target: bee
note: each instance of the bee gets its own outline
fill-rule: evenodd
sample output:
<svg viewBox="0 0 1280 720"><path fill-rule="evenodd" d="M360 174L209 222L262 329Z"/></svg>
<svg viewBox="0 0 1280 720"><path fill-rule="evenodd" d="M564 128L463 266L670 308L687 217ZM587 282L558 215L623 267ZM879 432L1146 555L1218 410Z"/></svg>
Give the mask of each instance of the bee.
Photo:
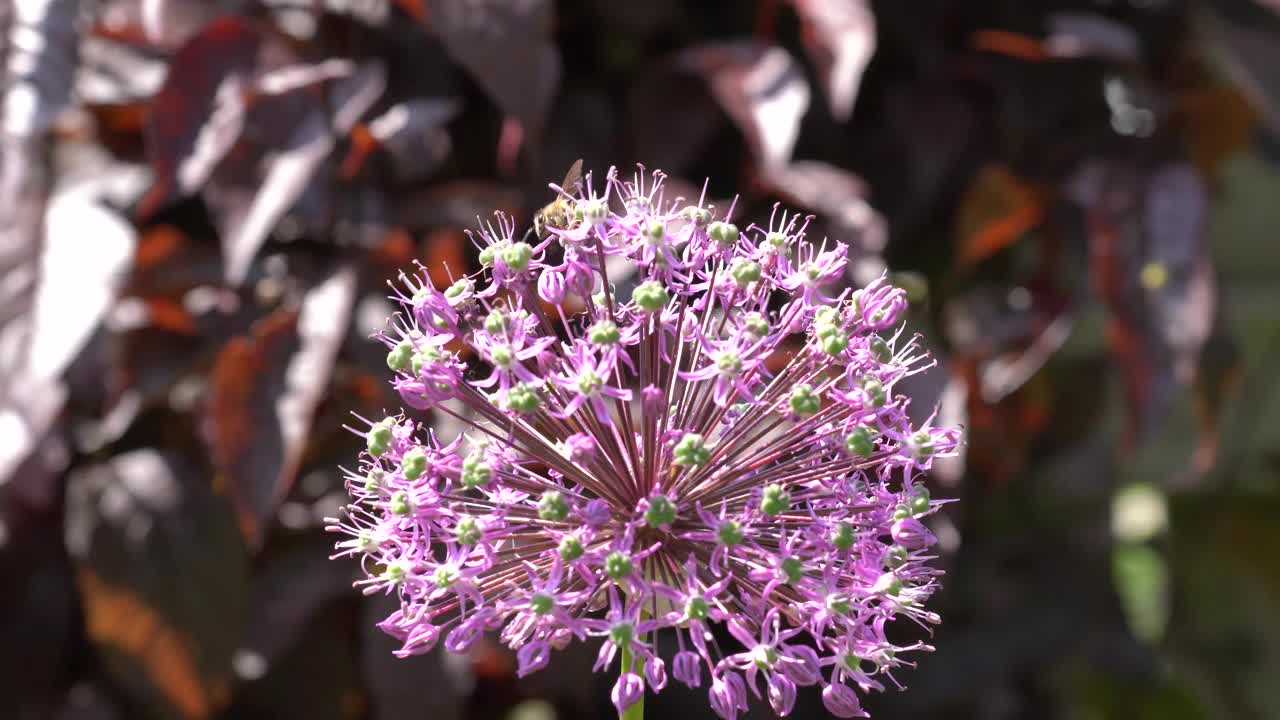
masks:
<svg viewBox="0 0 1280 720"><path fill-rule="evenodd" d="M575 218L575 204L573 200L565 195L572 195L577 193L582 179L581 174L583 160L580 158L573 163L560 186L565 193L558 193L556 198L537 212L533 219L533 231L539 240L545 240L549 234L548 228L564 229L570 227Z"/></svg>

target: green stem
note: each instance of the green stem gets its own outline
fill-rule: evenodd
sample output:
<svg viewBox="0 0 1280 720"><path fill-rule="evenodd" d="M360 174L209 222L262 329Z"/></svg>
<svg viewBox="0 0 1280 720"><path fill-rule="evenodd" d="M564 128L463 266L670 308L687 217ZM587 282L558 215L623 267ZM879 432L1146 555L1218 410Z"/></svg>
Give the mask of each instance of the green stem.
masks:
<svg viewBox="0 0 1280 720"><path fill-rule="evenodd" d="M621 673L633 672L643 677L644 657L635 658L632 654L629 644L621 649ZM644 694L642 693L638 701L626 709L620 716L620 720L643 720L644 712Z"/></svg>

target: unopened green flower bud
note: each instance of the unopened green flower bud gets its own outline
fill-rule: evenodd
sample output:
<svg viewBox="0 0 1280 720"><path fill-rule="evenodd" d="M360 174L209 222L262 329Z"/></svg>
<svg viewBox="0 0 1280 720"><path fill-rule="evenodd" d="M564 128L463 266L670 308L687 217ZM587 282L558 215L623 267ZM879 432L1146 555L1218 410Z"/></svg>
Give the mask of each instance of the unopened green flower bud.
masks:
<svg viewBox="0 0 1280 720"><path fill-rule="evenodd" d="M506 398L506 405L509 410L522 413L527 413L535 411L541 405L536 385L531 383L520 383L512 386L508 391Z"/></svg>
<svg viewBox="0 0 1280 720"><path fill-rule="evenodd" d="M375 456L380 456L386 453L393 439L392 430L392 426L395 420L387 418L371 427L367 434L367 448L370 453Z"/></svg>
<svg viewBox="0 0 1280 720"><path fill-rule="evenodd" d="M795 557L788 557L783 560L780 566L782 572L788 583L795 584L800 582L803 578L805 574L805 567L801 560Z"/></svg>
<svg viewBox="0 0 1280 720"><path fill-rule="evenodd" d="M750 312L743 316L742 321L742 325L748 334L755 337L762 337L768 335L770 328L767 320L760 312Z"/></svg>
<svg viewBox="0 0 1280 720"><path fill-rule="evenodd" d="M848 615L852 607L851 599L848 594L839 592L827 594L825 600L825 604L828 610L833 613L839 615Z"/></svg>
<svg viewBox="0 0 1280 720"><path fill-rule="evenodd" d="M913 513L917 515L925 513L929 511L931 498L928 490L922 486L916 488L909 501L909 505Z"/></svg>
<svg viewBox="0 0 1280 720"><path fill-rule="evenodd" d="M600 199L592 199L580 203L576 206L581 209L582 217L585 221L593 225L597 225L604 222L608 219L608 208L605 202Z"/></svg>
<svg viewBox="0 0 1280 720"><path fill-rule="evenodd" d="M442 565L436 569L433 575L434 584L440 589L447 589L456 583L459 578L458 570L446 565Z"/></svg>
<svg viewBox="0 0 1280 720"><path fill-rule="evenodd" d="M685 608L685 615L689 618L695 620L702 620L708 617L710 607L705 598L697 595L693 595L686 601Z"/></svg>
<svg viewBox="0 0 1280 720"><path fill-rule="evenodd" d="M401 471L405 478L409 480L414 480L421 476L425 470L427 460L425 451L420 447L415 447L404 454L401 463Z"/></svg>
<svg viewBox="0 0 1280 720"><path fill-rule="evenodd" d="M654 495L649 498L645 516L646 521L649 526L655 528L669 525L675 521L677 514L676 506L664 495Z"/></svg>
<svg viewBox="0 0 1280 720"><path fill-rule="evenodd" d="M877 379L869 377L862 382L862 388L872 407L883 407L887 401L887 396L884 388L881 382Z"/></svg>
<svg viewBox="0 0 1280 720"><path fill-rule="evenodd" d="M855 544L856 538L856 533L851 523L842 521L837 524L833 529L831 533L831 542L838 550L848 550Z"/></svg>
<svg viewBox="0 0 1280 720"><path fill-rule="evenodd" d="M895 596L901 592L903 585L902 581L894 572L886 572L879 577L872 587L872 592Z"/></svg>
<svg viewBox="0 0 1280 720"><path fill-rule="evenodd" d="M822 350L829 355L837 355L844 351L849 345L849 339L846 333L836 328L833 328L824 335L820 336L820 342Z"/></svg>
<svg viewBox="0 0 1280 720"><path fill-rule="evenodd" d="M735 259L730 267L729 274L740 287L744 287L747 285L760 279L762 273L761 266L757 263L751 260L740 257Z"/></svg>
<svg viewBox="0 0 1280 720"><path fill-rule="evenodd" d="M540 517L545 520L559 522L564 520L568 517L570 509L561 492L557 490L547 490L542 495L538 504L538 512Z"/></svg>
<svg viewBox="0 0 1280 720"><path fill-rule="evenodd" d="M634 627L630 623L624 622L619 622L610 627L609 634L610 641L616 648L626 648L630 646L634 638Z"/></svg>
<svg viewBox="0 0 1280 720"><path fill-rule="evenodd" d="M711 222L712 214L708 209L695 206L690 206L685 209L685 214L694 225L699 228L705 228Z"/></svg>
<svg viewBox="0 0 1280 720"><path fill-rule="evenodd" d="M455 536L458 543L465 546L469 546L477 544L483 535L478 521L474 516L464 516L459 519L455 529Z"/></svg>
<svg viewBox="0 0 1280 720"><path fill-rule="evenodd" d="M445 290L444 294L447 299L455 299L463 295L472 291L474 287L474 282L467 278L463 278L454 282Z"/></svg>
<svg viewBox="0 0 1280 720"><path fill-rule="evenodd" d="M789 405L792 412L798 415L804 416L816 414L820 410L821 400L810 385L801 382L793 388L789 398Z"/></svg>
<svg viewBox="0 0 1280 720"><path fill-rule="evenodd" d="M876 433L867 426L860 425L853 428L849 434L845 437L845 448L852 455L858 457L868 456L874 452L874 445Z"/></svg>
<svg viewBox="0 0 1280 720"><path fill-rule="evenodd" d="M774 231L767 234L763 243L763 247L768 251L775 252L786 256L790 256L790 246L787 236L781 232Z"/></svg>
<svg viewBox="0 0 1280 720"><path fill-rule="evenodd" d="M483 487L490 482L492 473L490 464L486 460L483 452L477 450L470 453L463 460L460 479L463 486L467 488Z"/></svg>
<svg viewBox="0 0 1280 720"><path fill-rule="evenodd" d="M891 569L897 569L902 567L909 559L909 553L907 549L900 545L894 545L885 551L884 560L884 564Z"/></svg>
<svg viewBox="0 0 1280 720"><path fill-rule="evenodd" d="M908 440L908 448L911 453L912 457L918 460L922 460L933 455L935 449L932 434L927 430L922 429L912 434Z"/></svg>
<svg viewBox="0 0 1280 720"><path fill-rule="evenodd" d="M413 356L414 348L412 344L409 340L403 340L388 352L386 359L386 363L389 369L396 371L403 371L409 366Z"/></svg>
<svg viewBox="0 0 1280 720"><path fill-rule="evenodd" d="M608 576L615 580L620 580L632 574L633 570L633 563L628 555L620 551L613 551L606 556L604 566L605 571Z"/></svg>
<svg viewBox="0 0 1280 720"><path fill-rule="evenodd" d="M620 330L613 321L603 320L592 325L588 332L589 341L597 345L613 345L620 341Z"/></svg>
<svg viewBox="0 0 1280 720"><path fill-rule="evenodd" d="M574 535L566 535L560 542L558 546L558 552L562 560L566 562L571 562L580 558L584 553L584 548L580 539Z"/></svg>
<svg viewBox="0 0 1280 720"><path fill-rule="evenodd" d="M555 601L553 597L544 593L535 593L530 597L529 602L530 611L539 616L545 615L551 612L555 606Z"/></svg>
<svg viewBox="0 0 1280 720"><path fill-rule="evenodd" d="M390 499L388 506L392 513L398 515L409 515L412 511L412 502L405 491L401 490L395 492Z"/></svg>
<svg viewBox="0 0 1280 720"><path fill-rule="evenodd" d="M740 355L736 351L730 350L725 350L717 353L715 357L715 362L717 370L723 375L734 376L740 373L742 369L742 363Z"/></svg>
<svg viewBox="0 0 1280 720"><path fill-rule="evenodd" d="M655 312L660 310L667 304L669 297L666 289L659 281L651 280L642 283L633 290L632 301L643 310L650 312Z"/></svg>
<svg viewBox="0 0 1280 720"><path fill-rule="evenodd" d="M732 519L727 519L720 523L716 534L718 542L728 547L732 547L737 545L742 542L744 538L744 534L740 524L736 521Z"/></svg>
<svg viewBox="0 0 1280 720"><path fill-rule="evenodd" d="M388 564L382 574L384 579L395 584L400 584L405 578L409 570L408 566L402 562L393 562Z"/></svg>
<svg viewBox="0 0 1280 720"><path fill-rule="evenodd" d="M738 229L734 224L722 221L718 221L711 224L708 230L708 235L717 243L724 246L730 246L736 244L740 234Z"/></svg>
<svg viewBox="0 0 1280 720"><path fill-rule="evenodd" d="M761 511L767 515L778 515L790 509L791 500L790 493L777 484L769 484L763 488L760 506Z"/></svg>
<svg viewBox="0 0 1280 720"><path fill-rule="evenodd" d="M533 254L533 249L528 243L522 242L518 242L510 244L502 250L501 257L503 261L508 267L517 272L525 270L528 266Z"/></svg>
<svg viewBox="0 0 1280 720"><path fill-rule="evenodd" d="M673 464L680 466L701 465L706 463L710 458L711 452L705 446L703 438L700 434L692 433L686 433L673 448Z"/></svg>
<svg viewBox="0 0 1280 720"><path fill-rule="evenodd" d="M889 363L892 359L893 353L884 339L878 336L872 336L868 343L870 349L874 357L881 363Z"/></svg>

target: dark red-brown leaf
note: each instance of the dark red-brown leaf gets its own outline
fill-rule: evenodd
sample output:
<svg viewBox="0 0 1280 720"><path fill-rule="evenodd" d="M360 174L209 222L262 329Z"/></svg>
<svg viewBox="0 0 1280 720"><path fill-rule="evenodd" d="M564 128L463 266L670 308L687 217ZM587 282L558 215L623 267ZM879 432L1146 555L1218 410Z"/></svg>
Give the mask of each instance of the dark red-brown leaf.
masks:
<svg viewBox="0 0 1280 720"><path fill-rule="evenodd" d="M238 515L242 531L251 546L261 542L265 521L269 519L295 479L316 406L328 387L334 360L350 319L355 291L353 271L344 267L306 293L298 310L279 310L256 324L249 336L233 339L223 348L211 372L203 429L215 464Z"/></svg>
<svg viewBox="0 0 1280 720"><path fill-rule="evenodd" d="M145 219L179 195L191 193L202 184L219 160L234 144L240 133L244 112L243 95L249 76L257 64L262 37L245 18L234 16L224 16L212 22L192 38L175 54L163 86L152 102L146 132L146 155L155 173L155 186L139 206L139 215Z"/></svg>

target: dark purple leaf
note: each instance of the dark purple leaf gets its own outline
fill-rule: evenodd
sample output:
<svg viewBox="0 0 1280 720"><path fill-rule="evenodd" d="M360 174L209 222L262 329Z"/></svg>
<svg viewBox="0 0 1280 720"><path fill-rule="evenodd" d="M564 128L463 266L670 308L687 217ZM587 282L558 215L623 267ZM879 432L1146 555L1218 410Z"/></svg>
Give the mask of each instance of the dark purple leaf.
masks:
<svg viewBox="0 0 1280 720"><path fill-rule="evenodd" d="M347 134L359 119L382 95L385 84L385 74L380 64L373 62L361 66L352 76L336 81L332 86L328 105L333 108L331 115L318 106L295 128L289 147L265 161L263 179L251 202L241 215L235 215L223 226L223 244L227 279L233 286L241 283L247 275L251 262L280 219L295 203L313 180L316 170L332 151L339 136Z"/></svg>
<svg viewBox="0 0 1280 720"><path fill-rule="evenodd" d="M698 160L698 154L724 125L724 115L702 80L671 62L662 62L642 70L630 89L626 115L635 158L642 158L644 163L671 173L682 173Z"/></svg>
<svg viewBox="0 0 1280 720"><path fill-rule="evenodd" d="M327 388L334 361L351 316L355 292L353 271L345 267L306 293L297 312L282 309L256 324L250 336L233 339L221 352L212 370L203 429L248 543L256 546L262 538L265 523L294 482L317 404Z"/></svg>
<svg viewBox="0 0 1280 720"><path fill-rule="evenodd" d="M818 72L834 117L843 122L850 117L866 67L875 51L876 37L874 16L864 0L792 0L802 21L805 48Z"/></svg>
<svg viewBox="0 0 1280 720"><path fill-rule="evenodd" d="M1247 23L1233 19L1224 14L1207 12L1203 15L1210 31L1225 52L1227 69L1261 114L1273 132L1280 132L1280 39L1280 29L1273 24Z"/></svg>
<svg viewBox="0 0 1280 720"><path fill-rule="evenodd" d="M801 67L786 50L775 46L761 46L745 41L695 47L681 51L676 58L680 68L705 80L717 101L743 134L752 153L759 165L768 169L785 166L790 160L799 133L801 121L809 106L810 90Z"/></svg>
<svg viewBox="0 0 1280 720"><path fill-rule="evenodd" d="M231 678L231 662L243 624L247 594L248 559L227 502L215 494L205 472L183 461L178 454L148 448L130 451L72 473L67 494L66 544L75 564L86 631L115 682L158 717L205 718L214 713L223 701Z"/></svg>
<svg viewBox="0 0 1280 720"><path fill-rule="evenodd" d="M1053 14L1048 18L1049 34L1044 43L1045 52L1056 58L1097 57L1123 62L1135 62L1140 59L1142 50L1141 41L1133 28L1099 14L1065 12Z"/></svg>
<svg viewBox="0 0 1280 720"><path fill-rule="evenodd" d="M397 104L369 122L367 127L370 140L387 153L391 160L394 173L399 182L409 182L429 175L446 159L451 148L449 136L442 127L460 111L460 105L456 100L418 98Z"/></svg>
<svg viewBox="0 0 1280 720"><path fill-rule="evenodd" d="M251 653L255 661L271 666L294 649L317 614L338 599L353 597L352 582L356 579L353 565L330 561L331 536L317 535L316 540L296 547L269 551L264 555L253 580L250 598L250 612L242 653Z"/></svg>
<svg viewBox="0 0 1280 720"><path fill-rule="evenodd" d="M560 55L551 38L554 8L548 0L430 0L428 14L432 30L437 34L449 54L472 75L503 112L517 119L529 134L536 138L540 136L561 77Z"/></svg>
<svg viewBox="0 0 1280 720"><path fill-rule="evenodd" d="M466 656L451 655L438 645L431 653L401 659L392 654L401 644L374 626L398 607L394 598L374 595L363 601L361 619L363 638L361 650L361 665L370 696L371 710L370 717L374 720L417 720L428 717L440 720L457 720L463 717L463 697L474 684Z"/></svg>

